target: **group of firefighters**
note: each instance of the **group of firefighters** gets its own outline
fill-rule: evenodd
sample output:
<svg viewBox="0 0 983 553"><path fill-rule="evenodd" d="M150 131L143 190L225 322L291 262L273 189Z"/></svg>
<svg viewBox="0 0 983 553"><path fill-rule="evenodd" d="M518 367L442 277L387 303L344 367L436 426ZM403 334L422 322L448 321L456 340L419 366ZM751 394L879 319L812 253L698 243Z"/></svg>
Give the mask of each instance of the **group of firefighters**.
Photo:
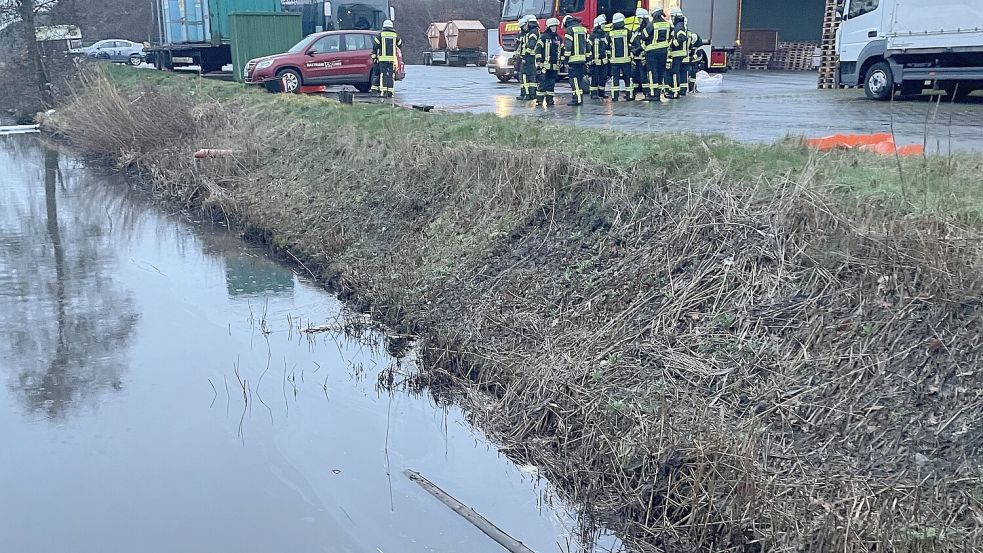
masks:
<svg viewBox="0 0 983 553"><path fill-rule="evenodd" d="M548 106L555 104L555 87L562 63L566 65L573 94L571 106L582 105L586 90L592 99L619 101L621 94L628 101L634 101L640 90L648 102L679 98L695 90L695 77L702 40L697 34L688 30L682 10L657 10L652 14L640 7L635 14L637 28L631 32L626 26L626 17L621 13L614 13L610 30L606 30L607 19L603 14L595 18L593 31L589 33L580 20L570 15L563 18L564 37L561 41L558 30L562 22L555 18L547 19L545 31L540 32L537 17L529 15L520 20L520 33L517 51L520 56L521 93L518 99Z"/></svg>

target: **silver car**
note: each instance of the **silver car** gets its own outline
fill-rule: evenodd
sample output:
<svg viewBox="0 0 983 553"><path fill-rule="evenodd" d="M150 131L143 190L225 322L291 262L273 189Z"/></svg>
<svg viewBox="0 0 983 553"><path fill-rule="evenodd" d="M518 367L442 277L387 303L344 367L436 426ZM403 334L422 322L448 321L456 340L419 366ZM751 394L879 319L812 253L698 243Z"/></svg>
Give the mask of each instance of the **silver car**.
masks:
<svg viewBox="0 0 983 553"><path fill-rule="evenodd" d="M108 39L97 42L95 44L80 49L80 53L88 57L118 63L128 63L134 66L140 65L145 58L144 49L143 44L121 39Z"/></svg>

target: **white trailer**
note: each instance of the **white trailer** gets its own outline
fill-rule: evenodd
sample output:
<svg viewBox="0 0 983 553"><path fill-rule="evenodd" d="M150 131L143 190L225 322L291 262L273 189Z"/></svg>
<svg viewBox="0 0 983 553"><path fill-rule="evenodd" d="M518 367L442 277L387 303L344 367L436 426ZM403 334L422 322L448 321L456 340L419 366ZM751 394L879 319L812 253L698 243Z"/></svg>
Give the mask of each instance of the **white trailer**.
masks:
<svg viewBox="0 0 983 553"><path fill-rule="evenodd" d="M741 0L681 0L678 4L686 16L688 28L700 35L705 44L701 50L704 58L701 62L707 69L715 71L727 71L728 60L735 50L740 38L741 14Z"/></svg>
<svg viewBox="0 0 983 553"><path fill-rule="evenodd" d="M920 94L927 87L943 90L953 97L963 97L983 87L983 2L963 0L843 0L838 12L841 20L837 36L837 50L840 59L839 82L843 85L862 85L870 99L888 100L897 92L906 95Z"/></svg>

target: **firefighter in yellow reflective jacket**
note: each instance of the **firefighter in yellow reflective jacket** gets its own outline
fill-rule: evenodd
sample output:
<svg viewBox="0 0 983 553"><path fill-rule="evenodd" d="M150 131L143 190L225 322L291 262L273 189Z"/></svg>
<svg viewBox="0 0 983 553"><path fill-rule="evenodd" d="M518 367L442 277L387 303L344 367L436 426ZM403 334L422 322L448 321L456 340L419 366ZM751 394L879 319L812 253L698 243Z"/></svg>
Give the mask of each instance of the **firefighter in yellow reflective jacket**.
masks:
<svg viewBox="0 0 983 553"><path fill-rule="evenodd" d="M646 76L647 72L646 63L646 55L645 48L647 40L645 30L651 26L650 15L646 9L642 8L638 8L635 14L637 27L632 36L633 72L633 80L636 87L640 87L645 91ZM634 100L636 95L636 89L632 89L628 100Z"/></svg>
<svg viewBox="0 0 983 553"><path fill-rule="evenodd" d="M395 91L395 84L394 77L397 60L397 49L402 48L402 40L395 31L393 21L387 20L383 23L383 31L374 37L373 54L378 61L380 78L379 90L382 97L392 98Z"/></svg>
<svg viewBox="0 0 983 553"><path fill-rule="evenodd" d="M648 24L639 28L640 45L644 51L646 71L644 89L646 101L660 101L665 85L665 77L669 48L670 25L665 19L663 10L657 10Z"/></svg>
<svg viewBox="0 0 983 553"><path fill-rule="evenodd" d="M615 13L612 19L612 28L609 34L610 44L610 66L612 93L612 101L619 101L619 94L628 91L628 100L633 97L634 83L632 77L632 59L630 34L625 25L625 16L620 13Z"/></svg>
<svg viewBox="0 0 983 553"><path fill-rule="evenodd" d="M606 86L609 75L610 38L604 28L606 21L606 16L601 14L594 21L594 27L590 36L591 42L590 83L590 98L595 99L601 99L606 98Z"/></svg>
<svg viewBox="0 0 983 553"><path fill-rule="evenodd" d="M565 31L564 41L561 50L561 57L567 65L570 84L573 91L572 99L568 106L579 106L583 104L584 91L588 88L587 73L587 61L592 49L587 30L578 18L569 15L564 17L563 24Z"/></svg>
<svg viewBox="0 0 983 553"><path fill-rule="evenodd" d="M674 25L670 42L670 49L669 53L670 61L670 67L669 71L671 82L668 95L670 99L678 99L680 96L681 87L686 85L686 78L683 72L683 61L688 53L688 34L685 25L685 18L681 11L674 10L672 15Z"/></svg>
<svg viewBox="0 0 983 553"><path fill-rule="evenodd" d="M561 46L558 31L560 21L555 18L549 18L546 23L546 30L541 34L536 51L536 61L540 79L537 94L537 103L541 103L545 106L553 105L555 101L555 85L559 74L560 64L560 52Z"/></svg>
<svg viewBox="0 0 983 553"><path fill-rule="evenodd" d="M517 100L537 100L538 74L536 64L536 51L540 37L540 34L537 17L528 14L520 22L521 32L516 50L521 59L520 78L520 94Z"/></svg>

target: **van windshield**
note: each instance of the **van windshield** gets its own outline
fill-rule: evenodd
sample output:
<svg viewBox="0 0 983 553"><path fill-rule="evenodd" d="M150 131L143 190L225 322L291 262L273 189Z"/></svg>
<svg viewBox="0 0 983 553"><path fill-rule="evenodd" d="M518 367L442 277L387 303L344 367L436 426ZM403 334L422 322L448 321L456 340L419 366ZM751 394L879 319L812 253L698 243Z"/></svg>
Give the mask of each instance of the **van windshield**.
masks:
<svg viewBox="0 0 983 553"><path fill-rule="evenodd" d="M310 35L302 40L298 43L288 50L288 53L298 53L302 52L313 42L319 37L315 35Z"/></svg>
<svg viewBox="0 0 983 553"><path fill-rule="evenodd" d="M530 15L534 15L538 18L547 18L553 16L553 0L506 0L503 5L502 20L518 20L521 16Z"/></svg>

